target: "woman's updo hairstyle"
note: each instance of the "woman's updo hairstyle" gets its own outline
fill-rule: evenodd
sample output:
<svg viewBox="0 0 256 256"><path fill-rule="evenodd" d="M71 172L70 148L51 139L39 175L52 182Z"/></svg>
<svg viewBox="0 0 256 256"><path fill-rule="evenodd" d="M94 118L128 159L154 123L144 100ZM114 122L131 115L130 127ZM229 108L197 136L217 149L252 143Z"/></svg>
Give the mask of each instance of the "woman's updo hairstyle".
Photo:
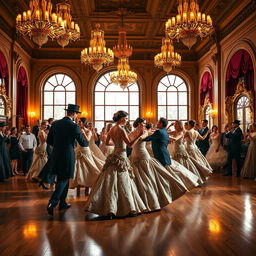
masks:
<svg viewBox="0 0 256 256"><path fill-rule="evenodd" d="M117 122L122 118L128 116L128 113L125 111L119 110L121 111L116 112L113 117L113 121L116 122Z"/></svg>
<svg viewBox="0 0 256 256"><path fill-rule="evenodd" d="M153 125L151 125L153 124L149 122L148 124L147 122L145 126L147 130L151 129Z"/></svg>
<svg viewBox="0 0 256 256"><path fill-rule="evenodd" d="M85 127L87 124L87 118L83 117L81 117L80 120L83 124Z"/></svg>
<svg viewBox="0 0 256 256"><path fill-rule="evenodd" d="M194 127L196 122L193 120L189 120L188 123L191 127Z"/></svg>
<svg viewBox="0 0 256 256"><path fill-rule="evenodd" d="M140 117L139 117L134 121L133 126L135 129L139 124L144 122L146 120Z"/></svg>

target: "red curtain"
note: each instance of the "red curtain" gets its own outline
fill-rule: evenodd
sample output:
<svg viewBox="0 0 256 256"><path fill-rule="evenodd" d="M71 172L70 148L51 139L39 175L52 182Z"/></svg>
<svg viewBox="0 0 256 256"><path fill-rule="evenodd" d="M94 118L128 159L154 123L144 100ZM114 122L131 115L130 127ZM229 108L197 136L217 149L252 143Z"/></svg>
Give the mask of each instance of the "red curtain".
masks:
<svg viewBox="0 0 256 256"><path fill-rule="evenodd" d="M229 63L226 76L226 96L233 96L235 93L237 85L239 81L239 78L244 77L246 89L250 91L250 90L254 91L254 74L253 65L251 57L247 51L243 49L241 49L236 52L232 57Z"/></svg>
<svg viewBox="0 0 256 256"><path fill-rule="evenodd" d="M16 115L20 115L19 116L24 118L25 123L27 124L28 118L28 84L27 75L25 70L24 67L20 67L18 72L17 87L17 110Z"/></svg>
<svg viewBox="0 0 256 256"><path fill-rule="evenodd" d="M6 59L3 53L0 50L0 78L4 78L6 93L8 97L9 94L9 86L8 71L8 67Z"/></svg>
<svg viewBox="0 0 256 256"><path fill-rule="evenodd" d="M200 105L203 106L204 104L205 98L208 93L209 96L209 100L212 104L213 102L213 80L211 74L209 72L205 72L203 76L201 81L200 98Z"/></svg>

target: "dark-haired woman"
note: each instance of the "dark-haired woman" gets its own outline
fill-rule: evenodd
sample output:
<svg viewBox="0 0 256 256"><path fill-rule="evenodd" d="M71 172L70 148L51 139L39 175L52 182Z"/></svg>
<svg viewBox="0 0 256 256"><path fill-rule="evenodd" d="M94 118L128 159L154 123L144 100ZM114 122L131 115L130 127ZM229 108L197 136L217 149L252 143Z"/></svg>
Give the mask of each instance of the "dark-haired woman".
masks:
<svg viewBox="0 0 256 256"><path fill-rule="evenodd" d="M223 148L221 145L221 141L220 134L218 131L218 128L215 124L212 128L212 132L209 139L211 144L209 149L206 155L206 158L209 163L213 169L217 171L218 170L222 167L226 165L227 163L228 154L227 153Z"/></svg>
<svg viewBox="0 0 256 256"><path fill-rule="evenodd" d="M77 145L75 153L76 155L75 167L74 174L74 178L71 183L70 186L72 188L82 186L86 187L86 192L88 191L87 187L88 188L93 186L99 175L104 164L104 161L101 160L94 155L91 151L89 146L85 147L81 147L80 145ZM85 139L89 142L91 138L92 134L90 130L86 128L86 118L80 118L79 122L78 123L81 129L81 131Z"/></svg>
<svg viewBox="0 0 256 256"><path fill-rule="evenodd" d="M102 143L103 141L101 148L101 150L105 156L106 157L113 152L114 148L114 145L112 141L111 140L108 146L106 143L106 141L108 134L113 126L113 124L112 123L108 123L106 128L106 132L107 133L103 134L104 138L102 138Z"/></svg>
<svg viewBox="0 0 256 256"><path fill-rule="evenodd" d="M18 161L20 158L20 151L18 143L19 137L18 132L17 134L17 129L16 127L12 127L10 131L11 132L9 137L10 141L10 144L9 153L11 161L12 173L13 175L17 175L19 174L17 169L18 165Z"/></svg>
<svg viewBox="0 0 256 256"><path fill-rule="evenodd" d="M128 216L142 212L147 210L147 208L140 197L134 181L134 176L132 168L126 154L126 145L132 147L139 139L142 134L142 132L137 135L133 141L129 139L123 127L126 123L128 114L124 111L119 111L113 115L113 119L116 124L111 129L106 140L107 146L110 140L112 140L115 146L113 153L108 156L105 164L100 175L92 189L86 204L85 210L102 216L108 216L112 219L112 216Z"/></svg>
<svg viewBox="0 0 256 256"><path fill-rule="evenodd" d="M147 141L146 144L146 148L148 152L151 157L155 157L154 156L152 148L152 143L151 141ZM149 123L146 123L145 127L147 132L149 136L153 134L152 127L153 127L152 123L148 122Z"/></svg>
<svg viewBox="0 0 256 256"><path fill-rule="evenodd" d="M195 121L191 120L188 123L187 128L188 128L186 132L185 133L184 138L186 142L186 148L189 155L193 158L199 163L203 166L208 168L209 172L204 174L202 173L201 172L201 177L204 179L206 179L208 175L212 172L212 168L197 146L196 143L196 142L198 139L203 140L208 136L208 132L204 135L206 136L201 136L198 132L194 130Z"/></svg>

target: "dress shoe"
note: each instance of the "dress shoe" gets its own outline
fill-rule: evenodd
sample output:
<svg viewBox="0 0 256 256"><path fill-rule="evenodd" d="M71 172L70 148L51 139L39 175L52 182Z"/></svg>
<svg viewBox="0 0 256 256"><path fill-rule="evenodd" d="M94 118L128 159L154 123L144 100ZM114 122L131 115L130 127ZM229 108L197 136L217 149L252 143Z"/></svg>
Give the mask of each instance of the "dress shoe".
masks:
<svg viewBox="0 0 256 256"><path fill-rule="evenodd" d="M41 187L46 190L50 190L49 189L41 180L38 185L40 187Z"/></svg>
<svg viewBox="0 0 256 256"><path fill-rule="evenodd" d="M48 214L52 216L54 215L54 206L50 203L49 205L48 203L47 210Z"/></svg>
<svg viewBox="0 0 256 256"><path fill-rule="evenodd" d="M71 204L65 203L61 203L63 204L59 204L59 209L60 211L66 209L70 208L71 206Z"/></svg>

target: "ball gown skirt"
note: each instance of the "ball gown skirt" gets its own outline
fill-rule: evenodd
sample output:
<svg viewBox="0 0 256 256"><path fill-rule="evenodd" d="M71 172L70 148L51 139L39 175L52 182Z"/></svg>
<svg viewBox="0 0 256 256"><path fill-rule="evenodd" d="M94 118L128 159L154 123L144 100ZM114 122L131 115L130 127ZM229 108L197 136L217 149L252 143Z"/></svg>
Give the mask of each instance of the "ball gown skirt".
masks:
<svg viewBox="0 0 256 256"><path fill-rule="evenodd" d="M241 177L248 178L256 178L256 133L255 133L251 136L254 138L250 140L250 144L247 153L243 168L242 169L241 173Z"/></svg>
<svg viewBox="0 0 256 256"><path fill-rule="evenodd" d="M131 167L129 159L126 156L126 152L125 145L121 152L116 150L111 154L107 157L106 162L99 177L93 187L88 199L86 203L85 210L102 216L106 216L109 214L113 214L117 216L126 216L132 214L140 213L147 210L147 208L140 197L136 186L134 180L134 176L132 167Z"/></svg>
<svg viewBox="0 0 256 256"><path fill-rule="evenodd" d="M76 155L75 167L74 174L74 179L71 180L70 184L70 188L74 188L78 186L92 187L100 174L101 171L96 164L92 155L91 151L89 147L82 147L78 146L75 153Z"/></svg>
<svg viewBox="0 0 256 256"><path fill-rule="evenodd" d="M114 149L114 146L112 145L107 145L104 143L103 142L100 146L100 148L102 152L105 156L106 157L112 153Z"/></svg>
<svg viewBox="0 0 256 256"><path fill-rule="evenodd" d="M228 153L224 150L222 146L220 146L218 152L216 152L216 151L218 147L218 143L212 143L206 155L206 158L208 162L212 168L216 168L225 166L227 163Z"/></svg>
<svg viewBox="0 0 256 256"><path fill-rule="evenodd" d="M46 143L42 145L39 145L36 149L33 157L33 161L28 173L27 178L28 181L32 181L34 179L38 179L38 177L41 171L47 162L48 158L46 150Z"/></svg>
<svg viewBox="0 0 256 256"><path fill-rule="evenodd" d="M106 159L105 155L104 155L100 149L95 143L93 137L93 135L89 142L89 146L92 153L98 158L103 161L107 160Z"/></svg>

